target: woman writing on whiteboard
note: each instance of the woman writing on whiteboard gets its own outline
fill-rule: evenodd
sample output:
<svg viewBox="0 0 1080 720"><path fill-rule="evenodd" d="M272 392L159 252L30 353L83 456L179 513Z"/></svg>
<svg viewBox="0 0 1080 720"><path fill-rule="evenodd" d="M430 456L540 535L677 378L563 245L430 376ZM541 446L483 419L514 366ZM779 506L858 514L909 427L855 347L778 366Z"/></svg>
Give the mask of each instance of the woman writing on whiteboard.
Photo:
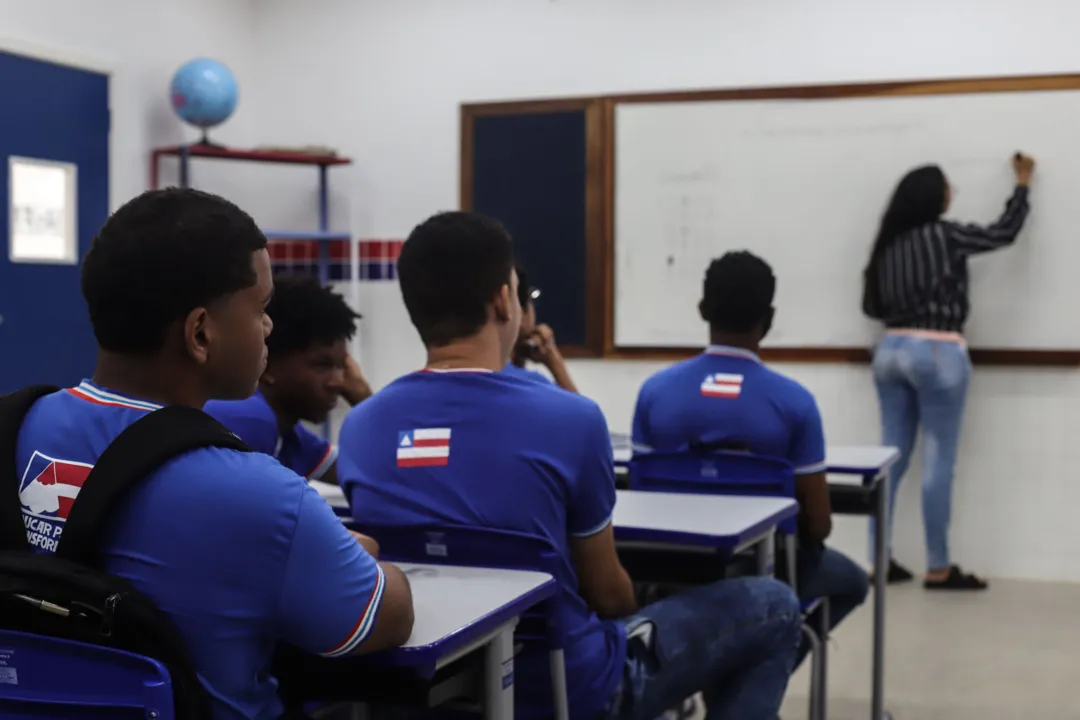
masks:
<svg viewBox="0 0 1080 720"><path fill-rule="evenodd" d="M1028 187L1034 167L1033 159L1017 153L1011 161L1017 184L1000 219L988 227L957 224L940 219L950 204L951 189L940 167L928 166L912 170L900 181L886 210L864 276L863 312L886 325L886 334L874 350L872 370L880 402L884 445L898 447L901 456L891 471L888 540L890 563L886 570L889 583L911 580L913 574L891 559L892 512L899 484L907 469L920 422L923 428L922 501L927 558L926 589L985 590L987 582L963 571L950 560L948 543L953 475L971 366L962 330L969 311L967 257L1007 246L1015 240L1028 212Z"/></svg>

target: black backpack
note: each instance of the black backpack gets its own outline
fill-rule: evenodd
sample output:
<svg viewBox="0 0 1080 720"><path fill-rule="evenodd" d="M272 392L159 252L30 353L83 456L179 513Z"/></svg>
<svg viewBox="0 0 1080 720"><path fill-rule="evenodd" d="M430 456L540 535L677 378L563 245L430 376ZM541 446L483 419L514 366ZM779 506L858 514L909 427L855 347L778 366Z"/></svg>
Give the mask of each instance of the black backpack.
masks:
<svg viewBox="0 0 1080 720"><path fill-rule="evenodd" d="M59 389L36 385L0 398L0 628L56 637L124 650L158 660L168 669L171 678L177 720L203 720L210 717L208 697L199 681L182 639L168 617L124 579L104 573L101 568L98 545L112 509L125 493L165 462L185 452L208 446L251 451L239 438L203 411L173 405L147 414L122 432L98 459L73 503L55 554L33 554L30 549L18 495L20 478L16 463L17 437L25 415L39 398Z"/></svg>

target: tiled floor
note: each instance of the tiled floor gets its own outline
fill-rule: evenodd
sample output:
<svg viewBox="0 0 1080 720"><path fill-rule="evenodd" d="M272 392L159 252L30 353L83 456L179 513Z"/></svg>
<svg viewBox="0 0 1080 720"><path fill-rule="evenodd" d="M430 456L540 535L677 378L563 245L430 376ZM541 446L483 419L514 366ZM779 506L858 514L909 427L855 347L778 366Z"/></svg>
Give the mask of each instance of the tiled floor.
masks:
<svg viewBox="0 0 1080 720"><path fill-rule="evenodd" d="M1080 586L998 581L985 594L929 594L916 584L890 588L887 598L886 706L896 720L1063 720L1080 717ZM835 634L830 649L829 720L864 720L869 718L871 613L869 604L850 617ZM792 680L782 716L784 720L805 719L809 675L805 666Z"/></svg>

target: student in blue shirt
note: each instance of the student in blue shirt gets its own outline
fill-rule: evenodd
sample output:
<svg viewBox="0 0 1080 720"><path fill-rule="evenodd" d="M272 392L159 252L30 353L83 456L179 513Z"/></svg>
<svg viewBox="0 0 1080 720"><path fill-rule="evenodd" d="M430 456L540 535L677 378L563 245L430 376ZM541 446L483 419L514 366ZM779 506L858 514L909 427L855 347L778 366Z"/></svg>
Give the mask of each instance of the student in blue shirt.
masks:
<svg viewBox="0 0 1080 720"><path fill-rule="evenodd" d="M133 489L116 509L103 548L104 570L126 579L171 619L184 641L210 700L214 720L277 720L284 712L270 668L271 656L279 640L331 658L401 645L410 635L413 620L410 588L402 571L369 555L304 479L263 454L206 447L177 457ZM253 393L265 366L265 339L273 327L265 311L273 287L265 238L249 215L220 197L188 189L151 190L127 203L108 219L84 260L81 284L99 349L94 378L38 400L24 421L16 448L22 510L32 546L51 553L89 470L112 440L143 415L170 403L201 409L209 399L241 399Z"/></svg>
<svg viewBox="0 0 1080 720"><path fill-rule="evenodd" d="M551 380L540 373L526 368L528 362L542 363L551 374L556 384L563 389L574 393L578 392L555 340L553 331L547 324L537 323L535 301L540 296L540 291L529 284L529 279L522 263L517 263L516 270L519 282L517 294L522 311L522 317L518 340L512 353L510 362L504 367L504 372L524 379L535 380L545 384L551 384Z"/></svg>
<svg viewBox="0 0 1080 720"><path fill-rule="evenodd" d="M557 579L568 642L565 653L571 718L652 720L696 692L705 691L709 719L773 720L782 701L801 631L798 603L790 589L773 579L749 578L701 586L639 610L632 583L617 557L611 520L616 497L611 445L604 416L593 401L502 372L518 339L521 311L511 238L501 224L474 213L452 212L435 215L414 229L401 250L397 271L406 308L429 354L425 369L402 377L350 412L340 434L339 474L359 523L416 524L438 522L501 528L545 537L563 559ZM520 718L551 717L551 686L546 654L528 652L515 658L515 698ZM627 639L635 629L648 636Z"/></svg>
<svg viewBox="0 0 1080 720"><path fill-rule="evenodd" d="M756 454L783 459L795 466L796 492L800 505L799 527L800 541L796 569L799 594L805 599L826 596L830 599L830 622L834 626L865 600L869 584L867 573L849 558L823 544L832 528L830 503L825 470L825 444L821 417L813 395L799 383L766 367L757 356L759 344L770 329L774 313L775 278L769 265L749 252L729 252L709 266L704 283L704 295L698 309L710 328L710 346L700 355L656 373L641 387L633 419L633 443L657 450L681 450L698 443L724 448L744 449Z"/></svg>
<svg viewBox="0 0 1080 720"><path fill-rule="evenodd" d="M340 397L353 406L371 396L370 387L348 352L348 343L355 333L358 316L341 296L311 276L278 276L274 281L274 293L266 310L274 325L274 331L267 340L268 360L257 391L249 398L239 401L212 401L203 409L229 428L255 450L275 457L285 466L302 476L336 485L337 448L305 427L301 421L324 423Z"/></svg>

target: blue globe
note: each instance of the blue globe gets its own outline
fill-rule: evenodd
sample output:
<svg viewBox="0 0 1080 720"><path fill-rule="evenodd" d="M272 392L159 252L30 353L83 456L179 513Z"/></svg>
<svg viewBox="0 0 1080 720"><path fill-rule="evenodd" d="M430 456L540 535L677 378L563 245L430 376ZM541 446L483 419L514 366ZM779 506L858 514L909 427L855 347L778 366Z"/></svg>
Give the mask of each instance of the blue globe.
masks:
<svg viewBox="0 0 1080 720"><path fill-rule="evenodd" d="M185 122L205 130L223 123L235 110L238 100L238 85L232 72L221 62L206 58L192 59L178 69L173 77L170 88L172 106L177 115Z"/></svg>

